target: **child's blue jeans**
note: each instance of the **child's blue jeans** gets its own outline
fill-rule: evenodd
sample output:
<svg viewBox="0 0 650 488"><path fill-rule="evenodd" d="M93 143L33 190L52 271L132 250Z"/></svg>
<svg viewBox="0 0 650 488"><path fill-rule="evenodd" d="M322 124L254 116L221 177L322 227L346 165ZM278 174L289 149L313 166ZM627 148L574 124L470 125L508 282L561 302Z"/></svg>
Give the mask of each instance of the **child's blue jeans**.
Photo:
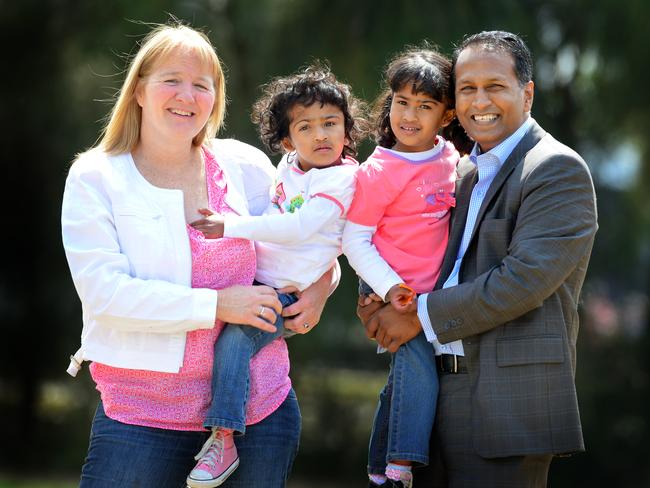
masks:
<svg viewBox="0 0 650 488"><path fill-rule="evenodd" d="M380 394L373 425L369 448L368 465L368 474L383 474L388 462L396 460L411 461L417 464L429 464L429 455L430 437L434 422L439 385L433 345L428 342L424 333L420 334L400 347L391 357L390 371L387 382ZM367 294L371 291L363 282L360 287L360 292Z"/></svg>
<svg viewBox="0 0 650 488"><path fill-rule="evenodd" d="M230 429L240 433L245 433L246 407L249 395L250 372L249 365L251 358L265 346L280 336L286 335L284 327L284 319L279 313L275 323L277 330L273 334L247 325L227 324L222 331L215 344L212 380L212 400L204 424L205 428L220 427ZM297 297L292 294L277 294L283 308L297 302Z"/></svg>

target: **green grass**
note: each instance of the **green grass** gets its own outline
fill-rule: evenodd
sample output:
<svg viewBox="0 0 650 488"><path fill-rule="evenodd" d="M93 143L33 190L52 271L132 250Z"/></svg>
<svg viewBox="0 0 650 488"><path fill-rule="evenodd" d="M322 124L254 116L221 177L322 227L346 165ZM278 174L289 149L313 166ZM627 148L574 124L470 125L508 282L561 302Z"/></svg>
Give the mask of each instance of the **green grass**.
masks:
<svg viewBox="0 0 650 488"><path fill-rule="evenodd" d="M371 371L311 366L292 371L292 380L298 394L302 413L302 434L300 450L288 488L346 488L350 486L364 486L367 445L378 394L386 379L386 370ZM0 445L0 488L72 488L78 486L81 466L86 453L88 436L96 395L89 382L85 390L62 383L53 383L44 387L41 400L42 422L35 430L38 434L37 445L55 445L60 447L48 453L48 464L35 467L23 461L23 457L5 446L5 453ZM337 466L339 477L334 484L326 481L330 475L329 465ZM8 438L21 433L17 430L8 434Z"/></svg>
<svg viewBox="0 0 650 488"><path fill-rule="evenodd" d="M24 479L20 479L15 476L10 476L0 475L0 488L74 488L78 486L78 481L72 480L57 480L53 481L51 480L30 478Z"/></svg>
<svg viewBox="0 0 650 488"><path fill-rule="evenodd" d="M71 480L63 481L65 480L53 481L33 478L27 479L19 479L14 476L8 476L0 474L0 488L76 488L78 485L78 481ZM345 484L347 485L322 483L301 479L292 479L288 484L289 488L350 488L356 485Z"/></svg>

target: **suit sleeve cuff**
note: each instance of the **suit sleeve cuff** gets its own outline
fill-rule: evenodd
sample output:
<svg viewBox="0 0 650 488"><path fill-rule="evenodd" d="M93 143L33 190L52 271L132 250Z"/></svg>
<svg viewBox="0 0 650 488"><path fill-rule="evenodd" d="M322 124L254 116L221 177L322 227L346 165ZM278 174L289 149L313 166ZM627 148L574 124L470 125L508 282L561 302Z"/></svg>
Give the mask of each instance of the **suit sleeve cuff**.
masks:
<svg viewBox="0 0 650 488"><path fill-rule="evenodd" d="M427 302L428 294L422 294L418 296L417 310L417 314L428 342L432 343L437 340L437 336L434 331L432 326L428 312Z"/></svg>

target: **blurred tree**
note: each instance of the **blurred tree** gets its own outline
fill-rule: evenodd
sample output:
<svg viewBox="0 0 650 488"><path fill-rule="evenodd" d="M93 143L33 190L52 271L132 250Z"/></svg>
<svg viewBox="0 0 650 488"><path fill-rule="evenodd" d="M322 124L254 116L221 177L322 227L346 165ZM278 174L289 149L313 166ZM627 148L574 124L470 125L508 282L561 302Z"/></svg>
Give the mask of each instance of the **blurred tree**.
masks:
<svg viewBox="0 0 650 488"><path fill-rule="evenodd" d="M4 192L3 222L8 230L3 243L4 260L0 303L5 333L4 343L11 345L1 357L0 410L5 413L0 428L17 442L4 443L0 450L0 459L12 465L30 462L29 450L39 427L36 414L40 388L46 379L61 377L72 344L78 342L80 311L67 270L60 243L60 200L67 168L75 153L92 144L100 130L99 120L106 110L94 108L91 101L98 93L98 79L88 67L89 60L99 54L107 59L111 48L124 44L123 31L114 23L105 20L125 17L129 2L85 2L45 0L3 3L0 21L0 38L6 48L4 61L10 69L3 78L3 92L8 95L3 101L4 120L1 143L3 159L9 166ZM153 11L162 11L167 4L149 4Z"/></svg>

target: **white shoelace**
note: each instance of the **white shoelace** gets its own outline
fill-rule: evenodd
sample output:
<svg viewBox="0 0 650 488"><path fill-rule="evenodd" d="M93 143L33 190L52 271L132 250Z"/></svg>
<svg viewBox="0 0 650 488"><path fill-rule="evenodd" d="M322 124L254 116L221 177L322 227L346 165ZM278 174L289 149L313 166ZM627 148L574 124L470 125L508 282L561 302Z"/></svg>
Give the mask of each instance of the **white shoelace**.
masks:
<svg viewBox="0 0 650 488"><path fill-rule="evenodd" d="M214 467L217 462L223 462L224 443L223 434L220 430L215 430L206 441L200 451L195 457L195 460L200 461L210 466Z"/></svg>

